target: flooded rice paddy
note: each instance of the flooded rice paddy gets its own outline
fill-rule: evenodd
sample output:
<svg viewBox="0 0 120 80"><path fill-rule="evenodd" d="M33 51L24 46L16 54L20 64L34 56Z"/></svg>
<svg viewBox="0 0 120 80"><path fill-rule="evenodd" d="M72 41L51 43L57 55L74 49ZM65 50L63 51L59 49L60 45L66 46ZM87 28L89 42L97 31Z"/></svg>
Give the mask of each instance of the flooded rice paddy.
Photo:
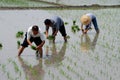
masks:
<svg viewBox="0 0 120 80"><path fill-rule="evenodd" d="M119 80L120 78L120 24L120 14L120 10L119 8L113 8L115 9L110 9L88 10L0 10L0 42L4 46L0 50L0 80ZM62 19L69 24L65 26L66 28L67 33L70 37L67 44L64 43L63 39L60 34L61 33L58 33L57 38L55 44L54 44L46 39L46 42L43 48L43 52L44 54L42 59L36 59L35 55L35 51L31 50L31 48L30 47L26 48L21 57L17 58L18 52L17 42L18 40L22 42L24 38L16 38L16 34L18 31L22 31L25 33L28 27L33 25L35 24L39 26L42 30L43 33L45 29L43 22L46 17L57 15L62 17ZM99 27L100 29L100 34L96 34L95 30L93 29L89 31L87 35L82 35L81 31L74 33L72 33L71 28L73 20L76 20L76 24L80 26L80 16L89 12L91 12L95 14L97 18ZM46 56L46 54L48 55L50 56ZM94 28L93 25L92 28Z"/></svg>

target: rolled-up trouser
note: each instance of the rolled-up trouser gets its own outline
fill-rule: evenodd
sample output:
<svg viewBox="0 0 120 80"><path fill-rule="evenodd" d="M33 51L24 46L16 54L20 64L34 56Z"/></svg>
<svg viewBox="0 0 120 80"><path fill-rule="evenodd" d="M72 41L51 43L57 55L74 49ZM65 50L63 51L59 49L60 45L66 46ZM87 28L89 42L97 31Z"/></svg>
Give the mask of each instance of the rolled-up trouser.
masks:
<svg viewBox="0 0 120 80"><path fill-rule="evenodd" d="M92 22L96 31L98 31L99 30L96 18L94 18L93 17Z"/></svg>
<svg viewBox="0 0 120 80"><path fill-rule="evenodd" d="M99 30L96 18L94 18L93 17L92 22L96 31L98 31ZM86 25L85 29L87 30L88 29L91 27L91 23L87 25Z"/></svg>

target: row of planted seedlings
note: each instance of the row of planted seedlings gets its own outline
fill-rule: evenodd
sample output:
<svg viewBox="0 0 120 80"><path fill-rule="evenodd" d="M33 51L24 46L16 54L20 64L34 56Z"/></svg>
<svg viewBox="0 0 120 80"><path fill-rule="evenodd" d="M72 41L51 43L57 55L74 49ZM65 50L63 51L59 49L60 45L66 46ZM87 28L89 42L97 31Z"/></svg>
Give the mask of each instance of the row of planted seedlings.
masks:
<svg viewBox="0 0 120 80"><path fill-rule="evenodd" d="M95 74L88 70L87 72L86 68L85 71L82 72L86 72L83 74L87 74L90 78L91 77L95 79L97 79L97 77L95 75ZM89 56L91 60L95 62L97 64L98 64L99 58L99 56L97 55L92 56L94 55L90 56ZM73 52L75 52L77 51L75 50L80 51L76 49L76 46L75 45L71 45L71 49L72 48L71 50L73 50ZM68 61L70 60L71 64L72 62L71 58L67 57ZM105 74L104 73L101 69L100 73L101 71L101 74ZM83 70L84 70L82 67L80 67L82 71ZM75 56L76 58L78 57L76 56ZM77 52L77 54L78 53L80 52ZM69 65L68 68L69 70ZM79 56L78 58L80 58ZM92 58L91 59L91 57L92 57ZM85 64L84 63L84 65L85 65ZM94 66L95 66L95 65L94 64Z"/></svg>
<svg viewBox="0 0 120 80"><path fill-rule="evenodd" d="M77 65L77 63L73 61L73 59L69 57L66 57L67 63L67 64L61 62L62 67L58 68L59 72L59 74L62 74L60 75L65 76L63 77L67 79L65 80L72 80L73 78L72 79L71 74L68 73L71 73L77 75L79 75L79 72L76 71L75 68ZM74 66L71 66L71 62L73 65ZM69 63L69 64L68 65L68 63ZM65 68L62 68L63 67Z"/></svg>
<svg viewBox="0 0 120 80"><path fill-rule="evenodd" d="M68 73L70 73L70 72L74 74L75 74L75 75L80 77L80 80L84 80L84 77L82 76L81 75L78 70L77 72L75 69L75 67L78 67L77 62L73 61L73 58L69 57L66 57L67 61L70 61L68 62L73 63L73 66L67 65L65 66L69 72L66 72ZM78 57L79 58L78 56L79 52L78 46L77 48L76 46L72 44L70 48L71 48L72 52L75 52L76 54L72 56L74 57ZM65 71L64 73L64 70L61 70L60 74L61 73L65 75L66 75L66 73ZM68 74L67 74L66 78L67 77L70 79L69 80L71 79L69 77L70 75L68 77ZM89 71L88 74L90 74ZM76 41L76 43L77 43L77 42ZM76 55L77 56L75 56L75 55Z"/></svg>
<svg viewBox="0 0 120 80"><path fill-rule="evenodd" d="M5 74L3 75L8 77L5 77L9 80L20 80L21 76L22 76L22 72L16 62L10 58L7 60L7 64L1 64L0 67L1 71ZM7 70L10 64L11 65L13 66L13 69L15 73L14 74L15 74L17 75L15 76L11 75L13 74L14 73L13 72L12 72L8 70Z"/></svg>
<svg viewBox="0 0 120 80"><path fill-rule="evenodd" d="M20 78L22 74L16 62L9 58L7 61L7 64L0 64L1 71L6 75L4 76L8 76L6 78L10 80L19 80L19 78ZM9 68L7 68L9 64L12 64L13 66L13 68L15 71L14 70L15 74L18 74L15 78L12 74L11 76L11 72L8 70L7 69ZM18 31L16 34L16 38L23 38L23 36L24 32L22 31ZM17 42L18 47L18 49L21 43L19 39ZM2 49L3 45L4 44L0 43L0 49ZM19 76L18 77L18 75L19 75Z"/></svg>

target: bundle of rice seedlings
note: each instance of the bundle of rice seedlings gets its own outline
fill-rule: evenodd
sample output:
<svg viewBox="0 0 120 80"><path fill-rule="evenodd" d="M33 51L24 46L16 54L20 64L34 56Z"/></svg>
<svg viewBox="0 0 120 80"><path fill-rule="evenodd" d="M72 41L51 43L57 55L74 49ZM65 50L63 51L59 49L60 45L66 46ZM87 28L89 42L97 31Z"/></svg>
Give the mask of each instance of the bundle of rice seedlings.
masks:
<svg viewBox="0 0 120 80"><path fill-rule="evenodd" d="M1 42L0 44L0 48L4 47L3 46Z"/></svg>
<svg viewBox="0 0 120 80"><path fill-rule="evenodd" d="M73 20L73 25L71 27L72 32L75 32L73 33L80 31L80 29L78 25L76 25L76 21L74 20Z"/></svg>
<svg viewBox="0 0 120 80"><path fill-rule="evenodd" d="M37 50L35 46L31 46L32 51L33 50Z"/></svg>
<svg viewBox="0 0 120 80"><path fill-rule="evenodd" d="M54 40L54 36L50 35L46 38L49 40Z"/></svg>
<svg viewBox="0 0 120 80"><path fill-rule="evenodd" d="M23 36L24 32L22 31L18 31L16 34L16 38L24 37Z"/></svg>

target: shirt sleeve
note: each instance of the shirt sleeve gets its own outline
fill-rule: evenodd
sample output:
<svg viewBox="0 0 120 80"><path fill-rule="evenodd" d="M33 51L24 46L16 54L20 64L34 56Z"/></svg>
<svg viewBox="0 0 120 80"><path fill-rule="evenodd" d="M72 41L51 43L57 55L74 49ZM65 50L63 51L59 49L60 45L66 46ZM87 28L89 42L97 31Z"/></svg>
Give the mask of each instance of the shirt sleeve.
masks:
<svg viewBox="0 0 120 80"><path fill-rule="evenodd" d="M45 37L43 33L40 33L40 37L42 41L45 41Z"/></svg>
<svg viewBox="0 0 120 80"><path fill-rule="evenodd" d="M30 36L30 32L27 32L27 39L30 39L31 35Z"/></svg>
<svg viewBox="0 0 120 80"><path fill-rule="evenodd" d="M27 39L30 39L31 35L32 37L31 32L31 27L30 27L27 32Z"/></svg>

